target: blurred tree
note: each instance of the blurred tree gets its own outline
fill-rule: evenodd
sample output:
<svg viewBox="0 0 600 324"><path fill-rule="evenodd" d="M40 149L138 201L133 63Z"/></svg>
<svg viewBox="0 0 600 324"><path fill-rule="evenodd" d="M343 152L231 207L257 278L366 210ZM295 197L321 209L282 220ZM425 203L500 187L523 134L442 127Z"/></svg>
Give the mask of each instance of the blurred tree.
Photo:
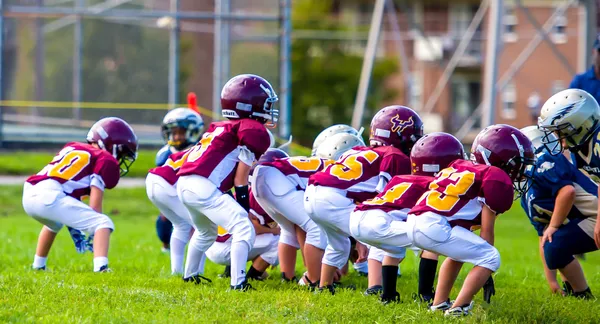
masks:
<svg viewBox="0 0 600 324"><path fill-rule="evenodd" d="M310 146L315 136L324 128L337 123L350 124L356 93L358 87L363 57L349 51L349 43L341 40L295 39L292 43L291 63L292 67L292 132L294 139L305 145ZM292 17L293 32L300 30L347 30L348 26L342 24L342 19L332 20L332 11L335 1L331 0L299 0L294 2ZM374 66L363 123L365 130L364 137L368 137L368 128L372 115L379 109L382 101L393 99L394 92L383 84L386 78L398 70L396 62L388 59L379 59Z"/></svg>

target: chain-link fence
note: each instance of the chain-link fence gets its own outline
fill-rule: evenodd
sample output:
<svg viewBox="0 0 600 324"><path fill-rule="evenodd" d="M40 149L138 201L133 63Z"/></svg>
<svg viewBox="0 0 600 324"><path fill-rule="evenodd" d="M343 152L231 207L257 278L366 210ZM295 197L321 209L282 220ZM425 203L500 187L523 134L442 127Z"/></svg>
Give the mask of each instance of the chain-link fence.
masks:
<svg viewBox="0 0 600 324"><path fill-rule="evenodd" d="M287 1L271 0L250 1L246 0L213 1L208 0L11 0L3 2L1 24L4 31L1 44L2 60L1 82L2 94L2 116L1 138L4 145L23 142L49 143L83 139L87 128L95 121L104 116L118 116L132 124L143 145L158 145L162 144L159 125L167 109L186 103L187 92L196 92L204 119L208 123L212 121L215 99L221 87L231 76L241 73L255 73L267 77L276 89L280 89L281 44L283 36L280 3L285 5Z"/></svg>

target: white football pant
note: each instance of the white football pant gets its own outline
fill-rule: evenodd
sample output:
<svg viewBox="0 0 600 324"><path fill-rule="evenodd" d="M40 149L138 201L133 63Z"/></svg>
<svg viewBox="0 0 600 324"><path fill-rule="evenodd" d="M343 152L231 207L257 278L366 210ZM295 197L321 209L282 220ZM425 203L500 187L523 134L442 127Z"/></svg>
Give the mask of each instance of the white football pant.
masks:
<svg viewBox="0 0 600 324"><path fill-rule="evenodd" d="M255 231L246 211L229 195L221 192L216 185L206 178L196 175L187 175L179 178L177 185L177 190L179 198L189 211L196 230L191 239L188 251L187 263L198 264L200 258L190 256L198 254L204 254L217 239L217 226L224 228L227 232L232 234L231 259L231 286L242 284L245 279L245 265L247 261L249 252L254 244L255 236ZM186 264L186 277L199 273L188 273L188 264Z"/></svg>
<svg viewBox="0 0 600 324"><path fill-rule="evenodd" d="M191 218L187 209L179 199L177 195L177 190L176 185L171 185L163 178L155 174L149 173L146 179L146 187L148 198L173 225L173 229L170 240L171 270L173 274L183 274L183 263L185 251L185 245L189 242L192 228L192 223Z"/></svg>
<svg viewBox="0 0 600 324"><path fill-rule="evenodd" d="M278 246L279 236L268 233L257 235L253 246L248 255L248 261L254 260L255 258L259 256L268 263L273 266L278 265ZM216 242L205 252L208 259L217 264L226 265L230 265L231 259L231 253L232 237L224 242Z"/></svg>
<svg viewBox="0 0 600 324"><path fill-rule="evenodd" d="M304 191L298 189L295 184L276 168L268 166L264 166L258 165L254 171L253 176L253 193L257 201L269 216L278 223L282 231L282 241L280 242L293 246L298 246L297 239L292 240L291 237L296 237L294 225L296 225L306 232L306 243L324 250L327 244L326 238L324 234L313 220L309 217L304 208Z"/></svg>
<svg viewBox="0 0 600 324"><path fill-rule="evenodd" d="M65 225L81 231L89 235L93 235L97 230L107 228L114 230L114 224L108 216L97 212L88 205L72 197L65 194L60 183L52 179L48 179L33 185L26 182L24 186L22 202L25 212L32 217L44 225L53 232L58 233L64 224Z"/></svg>
<svg viewBox="0 0 600 324"><path fill-rule="evenodd" d="M357 240L365 244L387 252L387 255L396 258L405 258L406 246L410 246L412 242L410 241L408 233L408 227L404 221L398 219L394 219L390 214L378 209L363 211L353 211L350 216L350 225L349 225L351 236ZM371 258L371 250L368 258ZM381 254L381 262L384 254Z"/></svg>
<svg viewBox="0 0 600 324"><path fill-rule="evenodd" d="M305 192L304 208L310 217L321 229L325 234L327 238L327 244L323 258L322 263L341 269L347 263L351 246L349 225L350 213L354 210L355 206L352 200L346 197L343 190L327 187L309 185Z"/></svg>
<svg viewBox="0 0 600 324"><path fill-rule="evenodd" d="M427 212L417 216L408 214L407 225L410 227L408 232L411 240L416 246L422 249L446 256L456 261L465 263L469 263L486 268L494 272L500 267L500 255L497 249L479 236L464 228L459 226L451 227L446 217L431 212Z"/></svg>

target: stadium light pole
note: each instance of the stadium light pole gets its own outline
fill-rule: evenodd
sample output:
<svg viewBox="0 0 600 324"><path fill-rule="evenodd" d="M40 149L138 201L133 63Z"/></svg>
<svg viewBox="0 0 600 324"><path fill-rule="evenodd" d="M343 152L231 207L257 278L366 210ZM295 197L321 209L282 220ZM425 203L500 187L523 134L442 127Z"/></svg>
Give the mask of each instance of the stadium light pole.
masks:
<svg viewBox="0 0 600 324"><path fill-rule="evenodd" d="M352 127L358 130L361 126L364 113L370 80L373 66L375 59L384 12L386 0L377 0L375 4L373 13L372 15L367 46L365 50L359 84L356 97L352 120Z"/></svg>

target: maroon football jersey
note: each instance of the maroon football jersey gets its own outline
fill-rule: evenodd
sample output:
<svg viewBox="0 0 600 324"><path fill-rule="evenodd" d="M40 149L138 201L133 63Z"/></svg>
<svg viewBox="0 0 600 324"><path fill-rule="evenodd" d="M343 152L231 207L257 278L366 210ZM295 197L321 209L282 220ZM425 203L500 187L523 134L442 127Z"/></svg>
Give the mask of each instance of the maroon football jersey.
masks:
<svg viewBox="0 0 600 324"><path fill-rule="evenodd" d="M249 190L249 199L250 213L251 213L258 218L260 224L266 227L272 228L276 225L275 221L270 217L258 203L253 194L251 187ZM231 236L226 230L219 226L218 229L218 233L217 242L224 242L228 240Z"/></svg>
<svg viewBox="0 0 600 324"><path fill-rule="evenodd" d="M179 152L172 153L167 160L163 165L149 170L149 174L150 173L160 176L173 186L176 183L179 177L177 173L183 164L190 150L191 149L187 149Z"/></svg>
<svg viewBox="0 0 600 324"><path fill-rule="evenodd" d="M400 176L394 176L390 182L386 186L384 190L373 199L367 200L357 206L354 210L360 210L364 211L369 210L378 209L397 216L397 218L405 220L409 210L414 207L422 195L428 191L429 184L435 179L429 176L407 175Z"/></svg>
<svg viewBox="0 0 600 324"><path fill-rule="evenodd" d="M305 189L307 185L309 177L317 172L321 171L334 162L333 160L325 159L317 157L291 157L287 158L274 160L276 161L263 163L260 165L270 166L275 168L285 175L301 189Z"/></svg>
<svg viewBox="0 0 600 324"><path fill-rule="evenodd" d="M432 212L447 217L452 226L461 226L468 229L481 225L481 211L484 204L498 214L507 211L512 205L514 194L511 180L506 173L497 167L477 164L464 160L457 160L447 168L442 170L429 185L429 189L421 198L415 207L410 210L409 214L419 215L428 212Z"/></svg>
<svg viewBox="0 0 600 324"><path fill-rule="evenodd" d="M179 171L177 176L198 175L209 179L224 192L232 188L235 169L239 161L250 165L269 149L270 141L268 133L264 125L252 119L243 119L227 121L213 122L199 143L191 149ZM244 154L245 150L249 151L251 156Z"/></svg>
<svg viewBox="0 0 600 324"><path fill-rule="evenodd" d="M362 147L356 147L343 154L337 161L330 165L325 170L316 173L309 178L309 184L320 186L325 186L345 190L347 191L347 197L359 202L375 197L377 194L377 187L380 182L380 177L384 177L389 181L394 175L406 175L411 173L410 159L398 149L391 146L383 146L374 148Z"/></svg>
<svg viewBox="0 0 600 324"><path fill-rule="evenodd" d="M61 151L55 156L51 162L38 173L28 178L26 181L34 185L46 179L53 179L61 184L64 192L69 196L79 199L90 194L92 185L102 190L114 188L118 183L120 176L120 168L116 159L108 152L102 149L96 148L89 144L72 142L65 145Z"/></svg>

